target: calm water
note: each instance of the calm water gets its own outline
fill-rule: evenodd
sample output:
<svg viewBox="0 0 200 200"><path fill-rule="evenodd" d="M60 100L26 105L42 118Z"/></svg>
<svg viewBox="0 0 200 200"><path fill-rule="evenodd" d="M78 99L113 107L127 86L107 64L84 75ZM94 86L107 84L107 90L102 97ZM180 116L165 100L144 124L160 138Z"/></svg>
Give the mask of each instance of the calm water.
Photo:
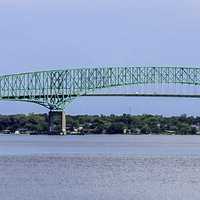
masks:
<svg viewBox="0 0 200 200"><path fill-rule="evenodd" d="M122 136L118 135L112 136L63 136L10 136L0 135L0 199L7 200L37 200L107 200L111 199L122 200L179 200L199 200L200 194L200 136Z"/></svg>

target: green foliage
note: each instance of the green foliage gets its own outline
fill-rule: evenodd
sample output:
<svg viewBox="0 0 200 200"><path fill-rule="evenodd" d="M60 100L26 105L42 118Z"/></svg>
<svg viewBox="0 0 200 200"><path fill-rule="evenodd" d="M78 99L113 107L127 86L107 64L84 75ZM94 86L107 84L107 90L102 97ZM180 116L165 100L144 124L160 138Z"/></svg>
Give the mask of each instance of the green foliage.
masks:
<svg viewBox="0 0 200 200"><path fill-rule="evenodd" d="M111 134L123 134L125 128L125 124L122 122L115 122L111 124L108 128L106 132L106 133Z"/></svg>
<svg viewBox="0 0 200 200"><path fill-rule="evenodd" d="M105 134L171 134L194 135L200 132L200 117L188 117L185 115L169 117L165 117L156 115L145 115L135 116L124 114L120 116L116 115L105 116L105 115L96 116L98 115L91 116L87 115L71 116L67 115L66 118L67 130L72 131L81 128L81 131L85 133L100 134L104 133ZM21 129L38 132L48 132L48 114L30 114L28 115L9 115L11 116L0 115L0 131L7 130L15 131Z"/></svg>
<svg viewBox="0 0 200 200"><path fill-rule="evenodd" d="M41 132L49 130L48 129L48 116L45 114L31 114L27 115L14 115L6 116L0 115L0 131L5 130L10 130L14 132L15 131L21 129L25 129L31 131L37 131Z"/></svg>

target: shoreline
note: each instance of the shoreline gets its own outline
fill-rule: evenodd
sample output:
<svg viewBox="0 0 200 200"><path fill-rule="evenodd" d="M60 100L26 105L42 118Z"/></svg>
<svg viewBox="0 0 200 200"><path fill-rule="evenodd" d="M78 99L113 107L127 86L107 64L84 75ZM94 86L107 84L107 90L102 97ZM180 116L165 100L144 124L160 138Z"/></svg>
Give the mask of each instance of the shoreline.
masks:
<svg viewBox="0 0 200 200"><path fill-rule="evenodd" d="M102 134L104 133L96 134L91 133L83 134L67 134L63 135L57 134L54 135L50 134L18 134L12 133L8 134L4 133L0 133L0 136L4 136L3 135L7 136L11 135L9 136L53 136L51 137L56 136L113 136L117 135L124 136L200 136L200 134L122 134L118 133L114 134Z"/></svg>

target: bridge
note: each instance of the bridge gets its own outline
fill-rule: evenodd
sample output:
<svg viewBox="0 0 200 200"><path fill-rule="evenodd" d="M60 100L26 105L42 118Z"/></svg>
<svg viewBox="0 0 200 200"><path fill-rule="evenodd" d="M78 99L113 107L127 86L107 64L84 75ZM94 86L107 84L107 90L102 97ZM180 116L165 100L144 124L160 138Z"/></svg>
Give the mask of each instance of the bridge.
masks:
<svg viewBox="0 0 200 200"><path fill-rule="evenodd" d="M166 94L152 93L146 94L142 93L140 94L136 93L132 94L99 94L94 92L100 89L131 85L162 84L172 84L193 85L200 86L200 68L179 66L175 67L156 67L152 66L148 67L138 66L131 66L129 67L112 67L86 68L74 69L58 70L34 72L17 74L6 75L0 76L0 100L17 101L22 101L36 103L49 109L49 132L53 134L56 133L65 133L66 129L64 109L71 101L80 96L143 96L182 97L199 98L200 94ZM55 120L60 122L56 125Z"/></svg>

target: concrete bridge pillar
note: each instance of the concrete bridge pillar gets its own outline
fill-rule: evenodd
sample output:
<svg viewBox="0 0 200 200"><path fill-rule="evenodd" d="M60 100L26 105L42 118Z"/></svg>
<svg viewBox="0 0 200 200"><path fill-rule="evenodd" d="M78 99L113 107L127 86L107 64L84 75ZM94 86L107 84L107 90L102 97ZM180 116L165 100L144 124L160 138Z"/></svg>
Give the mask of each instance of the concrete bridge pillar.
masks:
<svg viewBox="0 0 200 200"><path fill-rule="evenodd" d="M66 133L66 119L65 112L63 111L50 111L49 114L49 134L52 135L65 135Z"/></svg>

